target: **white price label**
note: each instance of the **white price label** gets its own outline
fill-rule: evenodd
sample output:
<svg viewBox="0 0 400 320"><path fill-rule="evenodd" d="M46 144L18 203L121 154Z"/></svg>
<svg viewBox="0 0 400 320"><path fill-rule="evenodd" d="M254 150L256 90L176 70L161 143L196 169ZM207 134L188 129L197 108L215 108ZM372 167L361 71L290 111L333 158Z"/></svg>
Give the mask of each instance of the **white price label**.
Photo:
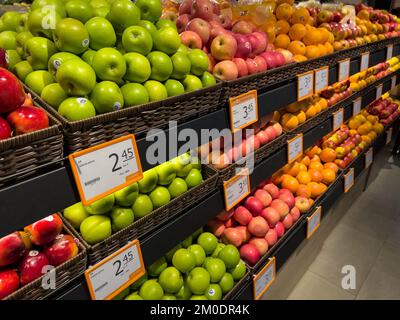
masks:
<svg viewBox="0 0 400 320"><path fill-rule="evenodd" d="M382 96L383 90L383 84L380 84L380 85L376 87L376 100L377 100Z"/></svg>
<svg viewBox="0 0 400 320"><path fill-rule="evenodd" d="M301 134L300 134L292 139L288 140L287 145L288 143L287 149L288 147L287 151L288 163L290 163L297 159L299 156L303 154L303 135Z"/></svg>
<svg viewBox="0 0 400 320"><path fill-rule="evenodd" d="M314 91L314 73L315 72L311 71L298 75L298 87L297 100L299 101L307 98L313 95Z"/></svg>
<svg viewBox="0 0 400 320"><path fill-rule="evenodd" d="M370 53L368 52L364 53L361 56L360 71L366 70L369 66L369 61Z"/></svg>
<svg viewBox="0 0 400 320"><path fill-rule="evenodd" d="M388 60L392 58L393 54L393 44L391 44L387 46L387 53L386 60Z"/></svg>
<svg viewBox="0 0 400 320"><path fill-rule="evenodd" d="M392 134L393 130L391 126L387 131L386 134L386 145L390 143L392 139Z"/></svg>
<svg viewBox="0 0 400 320"><path fill-rule="evenodd" d="M339 62L338 80L339 82L345 80L349 78L350 72L350 59L346 59Z"/></svg>
<svg viewBox="0 0 400 320"><path fill-rule="evenodd" d="M321 215L322 207L320 206L319 205L311 216L307 218L307 239L309 239L319 227L320 225L321 219Z"/></svg>
<svg viewBox="0 0 400 320"><path fill-rule="evenodd" d="M354 101L353 102L353 116L354 116L360 113L361 111L362 101L362 97L360 97Z"/></svg>
<svg viewBox="0 0 400 320"><path fill-rule="evenodd" d="M394 89L396 87L397 79L397 75L396 75L392 77L391 80L391 89Z"/></svg>
<svg viewBox="0 0 400 320"><path fill-rule="evenodd" d="M351 189L354 184L354 168L350 168L352 169L349 169L348 173L344 175L344 192L346 193Z"/></svg>
<svg viewBox="0 0 400 320"><path fill-rule="evenodd" d="M367 168L372 164L373 160L373 148L371 147L365 154L365 168Z"/></svg>
<svg viewBox="0 0 400 320"><path fill-rule="evenodd" d="M231 130L234 131L242 129L258 121L258 103L257 90L253 90L251 91L236 97L230 99L230 110Z"/></svg>
<svg viewBox="0 0 400 320"><path fill-rule="evenodd" d="M344 109L342 108L337 111L338 112L333 113L333 131L337 130L343 123L344 119Z"/></svg>
<svg viewBox="0 0 400 320"><path fill-rule="evenodd" d="M230 210L248 195L249 195L251 190L250 185L250 181L248 169L244 169L242 172L227 181L223 183L225 203L226 212Z"/></svg>
<svg viewBox="0 0 400 320"><path fill-rule="evenodd" d="M328 87L329 83L329 67L327 66L315 70L315 87L314 89L315 93L318 93L322 91Z"/></svg>
<svg viewBox="0 0 400 320"><path fill-rule="evenodd" d="M269 258L269 261L258 274L255 275L253 279L253 295L255 300L259 300L272 284L275 280L276 276L276 261L275 257L271 257L273 258Z"/></svg>
<svg viewBox="0 0 400 320"><path fill-rule="evenodd" d="M72 154L69 158L77 187L83 204L87 205L129 185L141 179L143 175L138 152L134 135L128 135Z"/></svg>
<svg viewBox="0 0 400 320"><path fill-rule="evenodd" d="M86 280L92 300L109 300L111 299L134 282L143 275L145 274L145 269L141 252L139 241L135 240L105 259L101 261L94 266L85 271L85 276Z"/></svg>

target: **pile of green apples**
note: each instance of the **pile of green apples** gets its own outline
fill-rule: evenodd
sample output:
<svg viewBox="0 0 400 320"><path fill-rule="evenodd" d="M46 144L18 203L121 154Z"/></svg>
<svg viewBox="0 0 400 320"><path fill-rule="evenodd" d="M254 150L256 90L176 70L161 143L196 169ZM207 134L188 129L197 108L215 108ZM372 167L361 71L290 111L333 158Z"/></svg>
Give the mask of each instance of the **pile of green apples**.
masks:
<svg viewBox="0 0 400 320"><path fill-rule="evenodd" d="M87 206L83 206L81 202L75 204L64 209L63 214L73 227L77 229L88 244L93 245L106 239L116 232L123 229L139 219L143 218L154 210L167 204L173 199L178 197L186 192L190 189L202 183L203 179L201 171L201 164L197 158L192 158L188 153L180 156L144 172L141 180L128 186Z"/></svg>
<svg viewBox="0 0 400 320"><path fill-rule="evenodd" d="M240 258L239 250L234 246L230 244L226 245L218 242L217 238L212 234L208 232L204 232L200 229L186 239L180 244L169 251L166 255L149 266L145 275L139 279L128 288L113 299L118 300L195 300L219 300L223 298L246 273L246 265Z"/></svg>
<svg viewBox="0 0 400 320"><path fill-rule="evenodd" d="M174 21L166 19L160 19L162 11L162 0L138 0L134 3L129 0L34 0L29 13L7 12L0 18L0 47L7 51L10 69L31 89L69 121L76 121L128 107L164 99L214 85L216 81L212 74L207 72L209 62L207 54L199 49L189 49L182 44Z"/></svg>

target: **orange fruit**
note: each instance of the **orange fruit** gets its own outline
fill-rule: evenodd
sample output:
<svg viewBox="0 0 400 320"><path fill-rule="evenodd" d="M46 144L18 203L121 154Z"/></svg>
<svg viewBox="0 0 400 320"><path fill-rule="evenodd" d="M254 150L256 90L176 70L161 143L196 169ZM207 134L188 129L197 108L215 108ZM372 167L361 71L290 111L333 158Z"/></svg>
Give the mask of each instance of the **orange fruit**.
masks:
<svg viewBox="0 0 400 320"><path fill-rule="evenodd" d="M303 55L294 55L293 58L295 62L302 62L308 60L306 59L308 58Z"/></svg>
<svg viewBox="0 0 400 320"><path fill-rule="evenodd" d="M279 34L275 39L274 43L275 47L285 49L289 46L290 42L290 37L285 34Z"/></svg>
<svg viewBox="0 0 400 320"><path fill-rule="evenodd" d="M299 124L297 117L295 115L288 113L286 114L284 114L281 118L281 125L287 130L291 130L297 127Z"/></svg>
<svg viewBox="0 0 400 320"><path fill-rule="evenodd" d="M322 170L322 174L323 180L322 178L323 183L328 184L328 185L332 183L335 180L336 176L335 171L331 169L324 169Z"/></svg>
<svg viewBox="0 0 400 320"><path fill-rule="evenodd" d="M321 150L318 146L314 146L312 147L306 151L306 155L310 157L314 157L313 156L318 154L322 151Z"/></svg>
<svg viewBox="0 0 400 320"><path fill-rule="evenodd" d="M334 171L336 173L338 172L339 168L334 162L328 162L324 164L324 169L330 169Z"/></svg>
<svg viewBox="0 0 400 320"><path fill-rule="evenodd" d="M319 170L313 169L309 169L308 172L310 175L312 183L313 182L321 182L323 178L322 175L321 171Z"/></svg>
<svg viewBox="0 0 400 320"><path fill-rule="evenodd" d="M282 180L282 188L284 188L289 190L293 193L295 193L296 192L299 185L299 183L296 178L292 177L293 176L286 175Z"/></svg>
<svg viewBox="0 0 400 320"><path fill-rule="evenodd" d="M287 34L289 31L290 27L289 23L285 20L280 20L276 22L275 28L275 32L277 35L282 34Z"/></svg>
<svg viewBox="0 0 400 320"><path fill-rule="evenodd" d="M306 51L305 55L308 59L312 59L320 57L319 56L319 49L318 47L314 45L311 45L306 47Z"/></svg>
<svg viewBox="0 0 400 320"><path fill-rule="evenodd" d="M336 153L334 149L330 148L324 148L319 156L323 162L331 162L335 160L336 158Z"/></svg>
<svg viewBox="0 0 400 320"><path fill-rule="evenodd" d="M290 5L286 3L279 5L276 9L275 14L278 20L282 19L288 21L291 17L294 11L294 8Z"/></svg>
<svg viewBox="0 0 400 320"><path fill-rule="evenodd" d="M313 161L313 159L310 163L310 165L308 167L309 170L313 170L322 171L323 169L323 165L322 163L318 161Z"/></svg>
<svg viewBox="0 0 400 320"><path fill-rule="evenodd" d="M306 45L317 45L322 43L323 34L316 28L311 28L313 29L308 30L306 34L303 38L302 40L305 44Z"/></svg>
<svg viewBox="0 0 400 320"><path fill-rule="evenodd" d="M318 155L316 154L311 158L311 162L310 163L314 161L315 162L319 162L320 164L321 161Z"/></svg>
<svg viewBox="0 0 400 320"><path fill-rule="evenodd" d="M292 6L294 4L294 0L278 0L277 3L279 5L285 3L286 3Z"/></svg>
<svg viewBox="0 0 400 320"><path fill-rule="evenodd" d="M296 178L300 184L302 184L306 185L311 182L311 178L310 174L306 171L300 171L296 177Z"/></svg>
<svg viewBox="0 0 400 320"><path fill-rule="evenodd" d="M318 44L318 48L320 52L320 56L324 56L328 54L326 49L325 45L321 44Z"/></svg>
<svg viewBox="0 0 400 320"><path fill-rule="evenodd" d="M322 98L318 101L319 106L320 104L321 110L325 110L328 106L328 103L326 99Z"/></svg>
<svg viewBox="0 0 400 320"><path fill-rule="evenodd" d="M306 51L306 48L303 42L299 41L295 40L297 41L292 41L289 45L287 49L293 53L293 55L303 55L303 57Z"/></svg>
<svg viewBox="0 0 400 320"><path fill-rule="evenodd" d="M320 194L321 188L319 184L320 183L314 182L309 182L311 183L307 184L307 187L310 193L311 197L312 198L317 198Z"/></svg>
<svg viewBox="0 0 400 320"><path fill-rule="evenodd" d="M295 41L296 40L302 40L305 35L306 35L307 31L306 27L302 24L298 23L291 26L289 31L289 35L291 39L291 40Z"/></svg>
<svg viewBox="0 0 400 320"><path fill-rule="evenodd" d="M301 161L301 163L308 167L310 164L310 157L308 156L304 156Z"/></svg>
<svg viewBox="0 0 400 320"><path fill-rule="evenodd" d="M296 191L296 196L305 196L303 197L309 198L311 197L311 193L307 185L301 184L300 183Z"/></svg>
<svg viewBox="0 0 400 320"><path fill-rule="evenodd" d="M315 109L316 114L320 113L322 109L321 108L321 107L318 102L316 103L313 104L313 105Z"/></svg>
<svg viewBox="0 0 400 320"><path fill-rule="evenodd" d="M296 162L295 161L288 171L288 174L292 176L292 177L296 177L299 174L300 170L300 163Z"/></svg>
<svg viewBox="0 0 400 320"><path fill-rule="evenodd" d="M295 114L296 118L297 117L299 124L304 123L306 120L306 113L303 111L301 110L296 113Z"/></svg>
<svg viewBox="0 0 400 320"><path fill-rule="evenodd" d="M305 114L306 112L307 119L314 117L317 113L317 110L315 106L313 105L311 105L307 108Z"/></svg>
<svg viewBox="0 0 400 320"><path fill-rule="evenodd" d="M309 11L305 8L297 8L299 9L295 9L291 16L291 23L293 24L300 23L304 25L307 24L308 21L310 17Z"/></svg>
<svg viewBox="0 0 400 320"><path fill-rule="evenodd" d="M332 54L334 51L334 49L331 43L327 42L326 44L325 42L325 47L327 54Z"/></svg>

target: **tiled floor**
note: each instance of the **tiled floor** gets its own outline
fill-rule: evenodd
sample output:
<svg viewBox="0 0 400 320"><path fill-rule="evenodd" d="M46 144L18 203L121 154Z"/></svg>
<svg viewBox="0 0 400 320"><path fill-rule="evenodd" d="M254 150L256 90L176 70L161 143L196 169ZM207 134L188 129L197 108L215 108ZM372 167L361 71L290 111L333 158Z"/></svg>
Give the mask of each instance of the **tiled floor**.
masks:
<svg viewBox="0 0 400 320"><path fill-rule="evenodd" d="M374 161L374 168L371 175L370 185L364 193L360 192L356 195L347 195L341 199L350 202L338 220L334 222L326 237L322 240L314 259L310 263L287 297L289 299L400 299L400 162L394 162L389 149L381 152ZM343 289L342 282L345 276L342 269L346 265L354 266L355 274L355 289ZM339 205L335 210L341 210Z"/></svg>

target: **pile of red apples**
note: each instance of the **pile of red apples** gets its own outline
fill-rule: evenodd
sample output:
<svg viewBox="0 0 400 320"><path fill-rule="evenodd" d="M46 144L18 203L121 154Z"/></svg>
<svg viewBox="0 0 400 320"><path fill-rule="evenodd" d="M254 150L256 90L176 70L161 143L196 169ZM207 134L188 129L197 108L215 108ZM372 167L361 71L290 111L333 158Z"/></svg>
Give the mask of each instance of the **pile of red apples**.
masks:
<svg viewBox="0 0 400 320"><path fill-rule="evenodd" d="M371 114L379 117L379 122L386 126L391 124L391 123L395 121L400 114L399 106L396 103L392 102L388 99L384 99L380 98L369 105L367 110Z"/></svg>

